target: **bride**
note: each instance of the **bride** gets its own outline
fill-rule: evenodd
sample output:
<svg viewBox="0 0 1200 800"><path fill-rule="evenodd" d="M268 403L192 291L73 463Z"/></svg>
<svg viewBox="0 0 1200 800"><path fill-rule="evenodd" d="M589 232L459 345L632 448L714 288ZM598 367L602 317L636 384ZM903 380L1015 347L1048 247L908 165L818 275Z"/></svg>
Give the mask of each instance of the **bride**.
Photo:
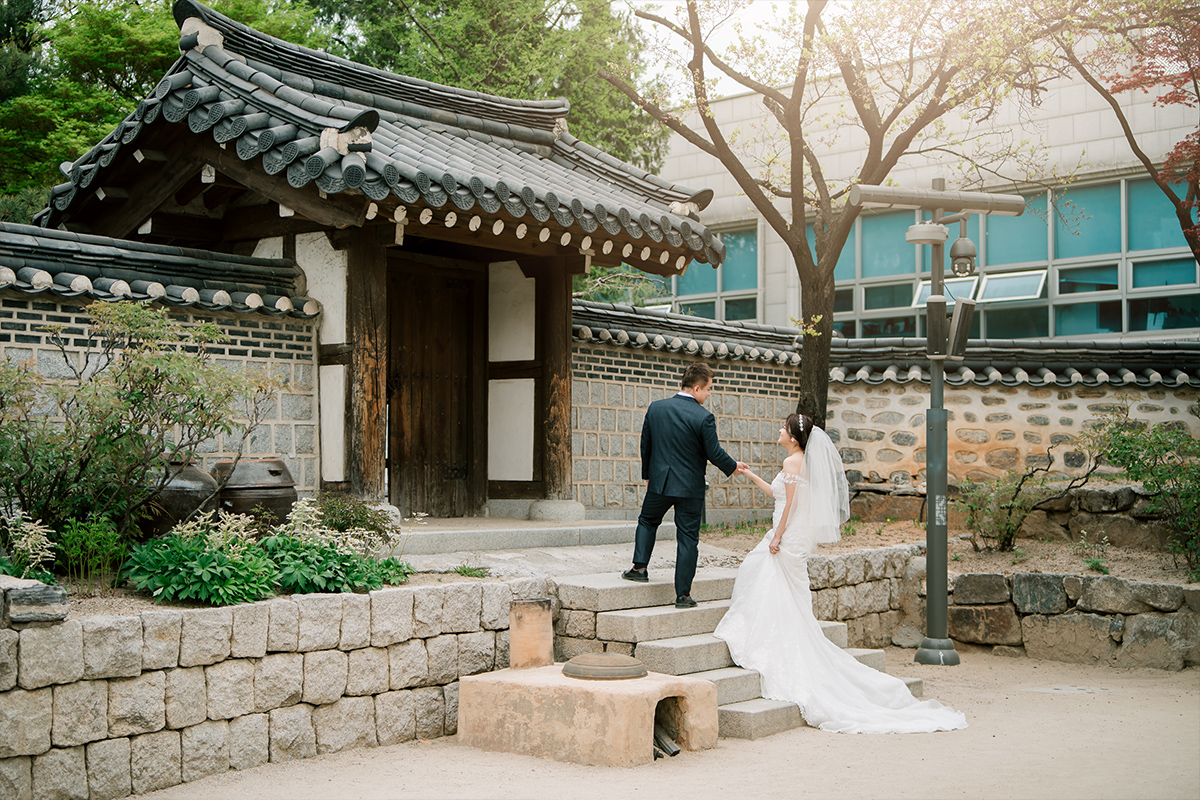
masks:
<svg viewBox="0 0 1200 800"><path fill-rule="evenodd" d="M738 572L730 608L714 633L726 642L736 664L761 673L762 697L797 703L807 724L823 730L846 733L897 733L941 731L967 727L964 715L933 701L917 701L901 680L861 664L825 637L813 611L806 559L819 544L839 540L841 524L849 518L847 483L840 458L829 436L808 417L792 413L780 430L779 443L788 451L781 471L770 484L748 469L738 469L775 500L774 527L745 558Z"/></svg>

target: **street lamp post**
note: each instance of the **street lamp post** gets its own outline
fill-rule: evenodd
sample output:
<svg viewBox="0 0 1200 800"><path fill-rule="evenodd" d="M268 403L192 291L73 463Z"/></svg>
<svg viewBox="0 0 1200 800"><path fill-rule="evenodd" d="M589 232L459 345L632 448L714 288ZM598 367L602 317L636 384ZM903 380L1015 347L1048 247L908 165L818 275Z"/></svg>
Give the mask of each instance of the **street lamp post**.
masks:
<svg viewBox="0 0 1200 800"><path fill-rule="evenodd" d="M975 247L965 236L965 221L972 213L1020 216L1026 205L1021 196L944 191L944 179L933 180L932 191L859 185L852 187L848 197L851 205L932 210L931 222L912 225L906 234L906 242L931 245L931 272L930 295L926 302L927 354L930 360L930 405L926 421L926 493L927 497L926 634L913 660L921 664L956 665L961 662L948 633L948 581L947 532L948 522L947 413L944 407L944 360L962 360L974 305L969 298L956 299L953 319L947 324L945 297L943 293L944 245L948 237L947 223L963 222L960 237L951 249L954 274L965 276L974 272Z"/></svg>

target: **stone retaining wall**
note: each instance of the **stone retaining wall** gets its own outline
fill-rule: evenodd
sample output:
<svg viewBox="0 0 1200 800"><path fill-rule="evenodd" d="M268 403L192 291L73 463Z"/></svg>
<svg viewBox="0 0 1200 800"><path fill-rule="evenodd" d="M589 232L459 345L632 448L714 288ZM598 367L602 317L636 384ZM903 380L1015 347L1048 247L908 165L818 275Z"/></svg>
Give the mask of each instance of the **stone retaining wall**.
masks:
<svg viewBox="0 0 1200 800"><path fill-rule="evenodd" d="M21 621L54 615L54 602L26 604L20 594L29 584L8 580L4 593L6 627L0 629L0 798L78 797L102 800L155 790L222 772L342 750L452 734L456 731L458 677L507 667L509 607L512 597L545 596L550 586L540 579L387 589L365 594L299 595L230 608L156 610L136 616L99 616L73 620Z"/></svg>
<svg viewBox="0 0 1200 800"><path fill-rule="evenodd" d="M948 620L950 637L961 642L992 645L999 655L1028 655L1035 658L1080 663L1104 664L1119 667L1150 667L1175 671L1200 662L1200 587L1134 582L1115 577L1019 573L1009 577L999 574L961 574L953 580Z"/></svg>
<svg viewBox="0 0 1200 800"><path fill-rule="evenodd" d="M901 545L886 548L810 558L808 566L815 613L818 619L846 622L850 647L881 647L892 643L893 639L908 642L924 628L924 604L923 587L926 563L918 545ZM581 653L606 651L632 655L634 644L597 638L596 612L584 609L570 609L563 607L556 618L555 641L556 659L564 661Z"/></svg>

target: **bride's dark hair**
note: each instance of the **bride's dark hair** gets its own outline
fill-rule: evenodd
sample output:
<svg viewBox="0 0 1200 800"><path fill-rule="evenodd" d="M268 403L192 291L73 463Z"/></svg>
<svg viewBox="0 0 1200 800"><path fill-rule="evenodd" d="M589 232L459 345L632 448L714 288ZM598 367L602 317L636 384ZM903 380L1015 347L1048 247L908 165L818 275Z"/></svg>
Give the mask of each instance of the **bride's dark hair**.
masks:
<svg viewBox="0 0 1200 800"><path fill-rule="evenodd" d="M805 415L793 413L786 418L785 426L790 436L795 439L802 451L806 450L809 438L813 427L813 420Z"/></svg>

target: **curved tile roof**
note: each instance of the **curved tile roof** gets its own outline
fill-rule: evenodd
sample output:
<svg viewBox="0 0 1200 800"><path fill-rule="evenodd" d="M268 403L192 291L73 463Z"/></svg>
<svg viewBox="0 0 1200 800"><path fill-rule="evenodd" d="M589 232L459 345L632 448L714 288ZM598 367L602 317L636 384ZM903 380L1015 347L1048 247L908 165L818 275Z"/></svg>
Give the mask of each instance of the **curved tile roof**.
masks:
<svg viewBox="0 0 1200 800"><path fill-rule="evenodd" d="M1200 341L1131 342L1048 339L1040 340L971 340L963 362L946 362L945 380L948 386L1003 384L1041 386L1151 385L1200 387ZM608 303L597 303L576 299L573 304L573 336L576 341L683 353L720 360L749 360L797 366L801 360L797 329L746 323L723 323L696 317ZM841 383L930 382L925 339L834 339L831 343L831 380Z"/></svg>
<svg viewBox="0 0 1200 800"><path fill-rule="evenodd" d="M84 296L95 300L151 300L175 307L195 307L208 311L226 311L311 318L320 313L320 303L297 292L297 281L302 272L289 260L245 257L192 249L150 244L0 222L0 290L9 289L28 294L48 293L65 298Z"/></svg>
<svg viewBox="0 0 1200 800"><path fill-rule="evenodd" d="M712 199L711 190L698 192L665 181L579 141L566 131L567 101L531 101L507 99L400 76L275 39L243 25L192 0L177 0L173 9L181 30L181 57L152 92L110 135L72 164L62 165L69 180L52 189L50 204L35 221L45 227L56 226L80 195L112 162L121 148L135 143L146 128L161 120L229 144L243 161L261 157L262 168L269 174L283 173L293 188L315 183L324 193L359 192L378 202L392 195L402 203L495 214L502 208L512 217L549 221L590 234L598 230L625 239L623 257L638 256L682 269L690 258L715 265L724 259L724 245L695 215Z"/></svg>

